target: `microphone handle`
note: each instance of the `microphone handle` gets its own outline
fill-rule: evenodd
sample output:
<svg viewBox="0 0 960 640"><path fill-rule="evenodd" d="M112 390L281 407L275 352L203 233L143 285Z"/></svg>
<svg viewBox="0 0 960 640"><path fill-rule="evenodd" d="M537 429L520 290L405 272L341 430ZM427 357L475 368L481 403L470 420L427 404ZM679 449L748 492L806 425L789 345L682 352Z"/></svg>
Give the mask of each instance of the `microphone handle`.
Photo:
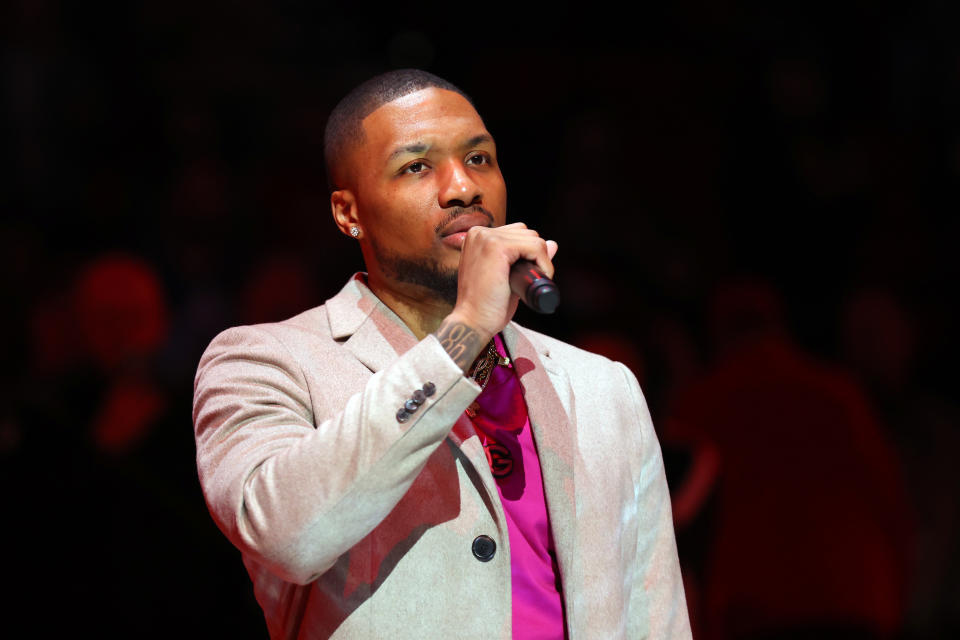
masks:
<svg viewBox="0 0 960 640"><path fill-rule="evenodd" d="M519 260L512 265L510 273L510 284L512 292L517 295L533 310L542 314L549 314L554 312L559 303L559 292L554 282L543 273L533 262L526 260Z"/></svg>

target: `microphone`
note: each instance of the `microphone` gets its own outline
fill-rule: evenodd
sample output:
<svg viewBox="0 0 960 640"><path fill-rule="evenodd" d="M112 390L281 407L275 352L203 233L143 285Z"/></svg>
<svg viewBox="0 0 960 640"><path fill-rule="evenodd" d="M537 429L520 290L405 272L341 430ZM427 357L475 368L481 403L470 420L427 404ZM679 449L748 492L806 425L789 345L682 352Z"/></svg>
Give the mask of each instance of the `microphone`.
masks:
<svg viewBox="0 0 960 640"><path fill-rule="evenodd" d="M510 284L512 292L520 297L526 305L538 313L545 314L553 313L559 304L559 292L554 282L549 278L537 267L535 263L528 260L519 260L512 265L510 273Z"/></svg>

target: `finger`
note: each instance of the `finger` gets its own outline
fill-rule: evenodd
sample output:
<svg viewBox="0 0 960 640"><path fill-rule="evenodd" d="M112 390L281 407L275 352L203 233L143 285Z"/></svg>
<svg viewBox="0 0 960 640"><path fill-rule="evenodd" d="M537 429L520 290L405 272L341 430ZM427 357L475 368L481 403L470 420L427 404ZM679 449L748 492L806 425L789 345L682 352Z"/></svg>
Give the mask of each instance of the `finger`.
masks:
<svg viewBox="0 0 960 640"><path fill-rule="evenodd" d="M534 236L539 237L539 234L536 230L528 228L525 226L511 228L501 227L492 229L493 232L502 236Z"/></svg>
<svg viewBox="0 0 960 640"><path fill-rule="evenodd" d="M552 240L546 240L546 246L549 259L552 261L556 254L558 250L558 243Z"/></svg>
<svg viewBox="0 0 960 640"><path fill-rule="evenodd" d="M549 278L553 278L554 269L548 249L548 242L538 238L533 241L528 241L517 247L519 251L519 257L536 263L540 270Z"/></svg>

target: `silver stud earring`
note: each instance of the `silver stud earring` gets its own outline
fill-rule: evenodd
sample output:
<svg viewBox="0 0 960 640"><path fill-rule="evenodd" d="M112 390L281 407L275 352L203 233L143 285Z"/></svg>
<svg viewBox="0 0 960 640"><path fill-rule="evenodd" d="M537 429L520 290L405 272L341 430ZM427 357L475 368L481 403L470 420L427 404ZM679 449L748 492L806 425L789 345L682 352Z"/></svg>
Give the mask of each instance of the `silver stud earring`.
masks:
<svg viewBox="0 0 960 640"><path fill-rule="evenodd" d="M350 233L353 238L357 238L359 236L360 232L359 228L355 226L354 226L350 228Z"/></svg>

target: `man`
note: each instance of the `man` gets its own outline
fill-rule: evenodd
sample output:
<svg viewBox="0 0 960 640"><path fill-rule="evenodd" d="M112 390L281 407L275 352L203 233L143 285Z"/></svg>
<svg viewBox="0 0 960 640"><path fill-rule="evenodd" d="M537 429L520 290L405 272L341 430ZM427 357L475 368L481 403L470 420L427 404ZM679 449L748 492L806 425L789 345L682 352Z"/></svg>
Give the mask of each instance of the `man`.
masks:
<svg viewBox="0 0 960 640"><path fill-rule="evenodd" d="M214 340L200 362L196 383L194 416L200 477L212 516L242 553L273 638L685 638L689 631L660 451L639 386L626 367L510 323L518 302L508 283L509 267L519 259L531 260L550 277L557 246L521 223L505 224L506 194L493 139L470 102L454 85L423 71L407 70L380 75L355 89L332 113L325 137L333 216L339 229L359 242L367 268L324 305L283 322L228 330Z"/></svg>

